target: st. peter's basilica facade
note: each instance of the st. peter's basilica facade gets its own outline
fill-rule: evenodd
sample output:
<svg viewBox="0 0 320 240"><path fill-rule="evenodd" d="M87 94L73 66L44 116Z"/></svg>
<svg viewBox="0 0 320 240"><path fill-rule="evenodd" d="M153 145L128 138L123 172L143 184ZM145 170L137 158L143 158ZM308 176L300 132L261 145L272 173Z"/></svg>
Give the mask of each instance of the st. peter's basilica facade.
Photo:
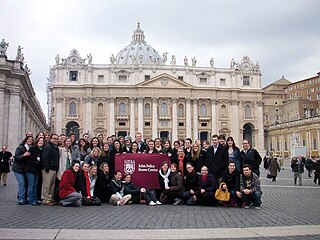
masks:
<svg viewBox="0 0 320 240"><path fill-rule="evenodd" d="M235 141L239 145L243 138L247 138L253 142L253 146L262 151L264 147L263 118L263 108L261 84L261 74L259 65L252 63L249 57L244 56L239 63L232 59L228 68L215 68L213 58L209 59L207 67L197 66L197 61L194 56L191 60L184 56L183 65L177 65L176 55L169 56L165 51L162 56L152 47L146 43L144 34L139 24L133 34L131 43L120 51L116 56L111 55L109 64L93 64L91 54L88 54L86 59L81 58L77 50L73 49L67 58L56 57L56 64L50 68L50 75L47 88L51 132L64 133L76 132L78 136L88 131L92 136L102 132L105 136L116 135L129 135L134 137L135 133L140 132L144 138L148 137L153 138L159 137L174 140L187 137L205 139L209 140L211 135L216 133L234 136Z"/></svg>

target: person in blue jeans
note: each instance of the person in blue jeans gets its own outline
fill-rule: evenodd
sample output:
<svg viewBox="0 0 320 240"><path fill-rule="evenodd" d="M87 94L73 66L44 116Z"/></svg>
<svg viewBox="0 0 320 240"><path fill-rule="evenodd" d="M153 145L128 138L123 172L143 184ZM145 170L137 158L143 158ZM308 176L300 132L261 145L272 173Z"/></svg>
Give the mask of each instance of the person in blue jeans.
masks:
<svg viewBox="0 0 320 240"><path fill-rule="evenodd" d="M260 181L257 175L253 172L252 171L251 165L247 164L243 164L243 173L240 178L240 192L237 192L237 196L243 200L244 206L245 208L249 208L253 205L256 209L260 209L261 201L261 195L262 193L260 185Z"/></svg>
<svg viewBox="0 0 320 240"><path fill-rule="evenodd" d="M27 159L31 154L30 154L29 150L33 143L33 137L31 136L27 136L20 145L16 148L15 152L13 165L12 167L12 171L13 171L18 183L18 192L17 197L18 201L18 205L22 205L26 204L26 181L25 166Z"/></svg>

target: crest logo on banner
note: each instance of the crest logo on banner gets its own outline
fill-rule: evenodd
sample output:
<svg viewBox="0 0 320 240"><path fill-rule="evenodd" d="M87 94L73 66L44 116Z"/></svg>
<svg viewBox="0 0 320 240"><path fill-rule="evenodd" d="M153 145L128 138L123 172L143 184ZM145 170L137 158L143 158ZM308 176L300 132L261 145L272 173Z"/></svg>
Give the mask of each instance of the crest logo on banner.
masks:
<svg viewBox="0 0 320 240"><path fill-rule="evenodd" d="M133 174L131 173L135 172L135 160L124 160L124 172L127 174Z"/></svg>

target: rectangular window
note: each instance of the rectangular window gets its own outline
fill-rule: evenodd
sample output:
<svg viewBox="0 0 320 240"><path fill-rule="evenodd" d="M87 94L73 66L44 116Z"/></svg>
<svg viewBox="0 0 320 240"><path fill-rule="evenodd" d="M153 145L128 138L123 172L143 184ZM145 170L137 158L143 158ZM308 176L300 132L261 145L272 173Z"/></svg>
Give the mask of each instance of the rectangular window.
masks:
<svg viewBox="0 0 320 240"><path fill-rule="evenodd" d="M307 98L309 101L312 101L312 96L310 95L308 95Z"/></svg>
<svg viewBox="0 0 320 240"><path fill-rule="evenodd" d="M200 84L207 84L208 81L207 78L200 78Z"/></svg>
<svg viewBox="0 0 320 240"><path fill-rule="evenodd" d="M285 141L285 149L283 150L288 151L287 141L286 143Z"/></svg>
<svg viewBox="0 0 320 240"><path fill-rule="evenodd" d="M226 86L226 79L225 78L221 78L220 81L220 86Z"/></svg>
<svg viewBox="0 0 320 240"><path fill-rule="evenodd" d="M183 81L183 76L178 76L178 80L179 80Z"/></svg>
<svg viewBox="0 0 320 240"><path fill-rule="evenodd" d="M201 122L201 127L206 127L207 125L207 123L205 122Z"/></svg>
<svg viewBox="0 0 320 240"><path fill-rule="evenodd" d="M302 145L305 146L306 146L306 140L303 139L302 141Z"/></svg>
<svg viewBox="0 0 320 240"><path fill-rule="evenodd" d="M246 86L250 86L250 77L248 76L243 76L243 85Z"/></svg>
<svg viewBox="0 0 320 240"><path fill-rule="evenodd" d="M98 82L104 82L104 75L98 75Z"/></svg>
<svg viewBox="0 0 320 240"><path fill-rule="evenodd" d="M179 122L179 127L183 127L184 126L184 122Z"/></svg>
<svg viewBox="0 0 320 240"><path fill-rule="evenodd" d="M317 100L320 100L320 93L317 93Z"/></svg>
<svg viewBox="0 0 320 240"><path fill-rule="evenodd" d="M315 139L313 139L313 150L317 150L317 140Z"/></svg>
<svg viewBox="0 0 320 240"><path fill-rule="evenodd" d="M77 81L78 75L78 71L70 71L69 76L69 81Z"/></svg>
<svg viewBox="0 0 320 240"><path fill-rule="evenodd" d="M126 122L119 122L119 126L126 126Z"/></svg>
<svg viewBox="0 0 320 240"><path fill-rule="evenodd" d="M147 126L151 126L150 122L145 122L145 124L143 125Z"/></svg>
<svg viewBox="0 0 320 240"><path fill-rule="evenodd" d="M150 80L150 75L145 75L145 81Z"/></svg>
<svg viewBox="0 0 320 240"><path fill-rule="evenodd" d="M119 82L127 82L127 76L123 75L120 75L118 79L119 79Z"/></svg>
<svg viewBox="0 0 320 240"><path fill-rule="evenodd" d="M277 143L277 151L280 151L280 145L278 140Z"/></svg>

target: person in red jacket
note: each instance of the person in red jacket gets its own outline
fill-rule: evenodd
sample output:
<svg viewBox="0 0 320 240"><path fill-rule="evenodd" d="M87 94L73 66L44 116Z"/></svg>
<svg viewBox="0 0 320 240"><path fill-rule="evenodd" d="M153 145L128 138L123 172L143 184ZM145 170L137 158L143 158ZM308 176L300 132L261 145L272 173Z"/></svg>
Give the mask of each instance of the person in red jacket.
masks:
<svg viewBox="0 0 320 240"><path fill-rule="evenodd" d="M61 178L59 185L60 190L59 191L60 203L64 206L81 206L81 194L77 192L76 191L74 187L77 177L78 172L80 168L80 163L77 161L73 161L71 167L64 172Z"/></svg>

